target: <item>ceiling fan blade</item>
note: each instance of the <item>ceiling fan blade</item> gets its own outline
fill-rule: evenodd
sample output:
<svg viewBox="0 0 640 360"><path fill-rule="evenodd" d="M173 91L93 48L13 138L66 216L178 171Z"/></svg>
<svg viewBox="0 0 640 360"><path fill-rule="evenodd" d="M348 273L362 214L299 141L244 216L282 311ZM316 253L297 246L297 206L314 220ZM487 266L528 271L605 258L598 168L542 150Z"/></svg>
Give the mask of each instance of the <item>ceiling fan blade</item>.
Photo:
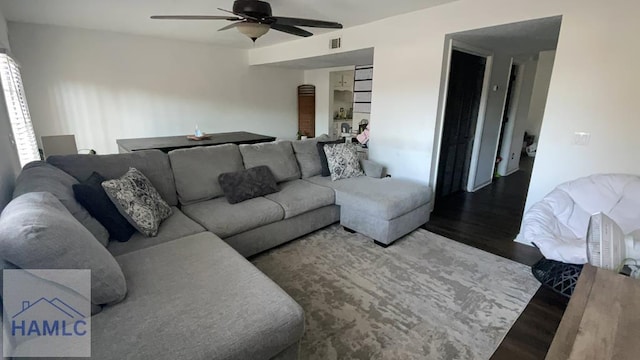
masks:
<svg viewBox="0 0 640 360"><path fill-rule="evenodd" d="M242 20L241 18L226 16L220 16L198 15L154 15L150 17L151 19L170 20L226 20L233 21Z"/></svg>
<svg viewBox="0 0 640 360"><path fill-rule="evenodd" d="M343 25L339 23L335 22L331 22L318 20L297 18L285 17L276 17L268 17L267 20L271 20L275 23L280 25L295 26L314 27L319 28L323 28L342 29Z"/></svg>
<svg viewBox="0 0 640 360"><path fill-rule="evenodd" d="M219 31L223 31L228 30L234 28L240 24L247 22L245 21L238 21L223 27L217 30Z"/></svg>
<svg viewBox="0 0 640 360"><path fill-rule="evenodd" d="M227 10L220 8L218 8L218 10L232 14L245 19L249 19L257 21L260 19L244 14L242 14Z"/></svg>
<svg viewBox="0 0 640 360"><path fill-rule="evenodd" d="M313 35L312 33L302 29L293 26L285 25L274 23L270 24L270 26L272 29L287 33L294 35L305 37L308 37Z"/></svg>

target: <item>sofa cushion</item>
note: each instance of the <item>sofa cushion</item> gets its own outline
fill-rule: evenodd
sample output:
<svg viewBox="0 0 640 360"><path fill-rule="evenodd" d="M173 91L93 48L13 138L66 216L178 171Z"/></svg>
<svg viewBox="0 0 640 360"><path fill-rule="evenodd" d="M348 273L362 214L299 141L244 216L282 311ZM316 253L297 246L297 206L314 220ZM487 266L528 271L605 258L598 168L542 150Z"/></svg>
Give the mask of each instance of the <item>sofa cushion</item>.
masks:
<svg viewBox="0 0 640 360"><path fill-rule="evenodd" d="M230 173L224 173L219 176L219 182L224 191L225 196L230 204L235 204L243 201L277 192L279 189L274 176L270 169L266 166L259 166L252 168Z"/></svg>
<svg viewBox="0 0 640 360"><path fill-rule="evenodd" d="M304 316L301 307L271 280L215 235L205 232L130 253L117 257L130 285L130 291L126 299L116 306L105 307L101 313L92 317L92 354L95 359L126 359L131 358L158 359L269 359L290 346L296 344L303 334Z"/></svg>
<svg viewBox="0 0 640 360"><path fill-rule="evenodd" d="M358 181L362 181L360 177L338 180L340 181L332 181L330 177L326 177L319 175L321 176L317 176L305 179L304 180L311 183L336 190L344 187L353 186L357 186ZM353 183L355 185L349 185Z"/></svg>
<svg viewBox="0 0 640 360"><path fill-rule="evenodd" d="M360 211L371 216L385 220L390 220L410 212L431 201L432 192L430 187L413 181L401 179L389 178L377 179L364 176L347 180L354 180L345 183L335 190L336 196L336 204L342 206L347 206L356 208Z"/></svg>
<svg viewBox="0 0 640 360"><path fill-rule="evenodd" d="M101 184L107 180L95 171L90 177L81 183L73 185L73 190L76 200L84 206L90 214L96 218L107 230L111 239L119 241L127 241L136 230L120 213L106 193Z"/></svg>
<svg viewBox="0 0 640 360"><path fill-rule="evenodd" d="M321 176L327 177L331 175L328 165L326 154L324 146L327 145L332 145L345 143L345 139L341 139L333 141L319 141L316 145L317 151L319 155L321 164Z"/></svg>
<svg viewBox="0 0 640 360"><path fill-rule="evenodd" d="M240 171L244 169L243 160L239 150L238 145L232 144L206 147L196 147L188 149L182 149L171 151L169 154L177 191L180 203L184 205L223 196L223 191L219 184L218 179L219 175L223 173Z"/></svg>
<svg viewBox="0 0 640 360"><path fill-rule="evenodd" d="M367 176L375 178L380 178L384 177L385 167L381 164L371 160L365 159L361 159L360 164L363 171Z"/></svg>
<svg viewBox="0 0 640 360"><path fill-rule="evenodd" d="M280 191L276 193L265 196L266 198L279 204L284 209L285 219L291 218L298 215L326 206L335 204L335 194L333 190L328 188L316 185L300 179L286 182L280 184Z"/></svg>
<svg viewBox="0 0 640 360"><path fill-rule="evenodd" d="M245 168L251 168L263 165L268 166L273 173L277 182L281 182L300 178L300 170L290 141L276 141L276 142L253 144L249 145L245 144L239 146L244 162Z"/></svg>
<svg viewBox="0 0 640 360"><path fill-rule="evenodd" d="M87 228L100 243L106 246L109 240L109 233L100 222L93 217L75 198L73 190L73 185L78 184L78 180L61 170L40 160L26 165L16 180L13 196L15 198L30 192L48 192L55 196L83 226Z"/></svg>
<svg viewBox="0 0 640 360"><path fill-rule="evenodd" d="M330 136L324 134L316 138L294 141L291 143L300 169L302 178L307 178L321 174L321 170L322 168L319 155L316 144L320 141L328 141Z"/></svg>
<svg viewBox="0 0 640 360"><path fill-rule="evenodd" d="M172 207L172 211L171 216L162 222L159 227L156 237L148 237L136 231L131 237L128 242L110 242L107 248L114 256L120 255L170 241L190 235L206 231L203 227L188 217L176 207Z"/></svg>
<svg viewBox="0 0 640 360"><path fill-rule="evenodd" d="M32 192L18 197L8 204L0 216L0 253L3 260L23 269L91 269L91 299L94 304L102 304L116 302L122 300L126 294L127 288L124 276L118 264L113 257L95 238L86 228L82 226L54 196L45 192Z"/></svg>
<svg viewBox="0 0 640 360"><path fill-rule="evenodd" d="M358 156L355 145L350 143L344 143L346 144L325 145L324 149L327 157L327 161L331 176L332 181L361 176L365 175L360 166L360 162Z"/></svg>
<svg viewBox="0 0 640 360"><path fill-rule="evenodd" d="M102 155L82 155L78 154L70 155L55 155L47 157L47 162L61 169L81 181L88 178L94 171L99 173L107 179L113 179L118 178L127 172L130 167L134 167L144 174L151 182L158 191L162 197L169 205L174 206L178 204L176 190L168 155L158 150L146 150L122 154Z"/></svg>
<svg viewBox="0 0 640 360"><path fill-rule="evenodd" d="M284 219L284 212L281 206L274 202L263 197L259 197L236 204L231 204L224 198L218 198L198 203L185 206L181 209L185 214L213 233L223 238L227 237L268 224Z"/></svg>
<svg viewBox="0 0 640 360"><path fill-rule="evenodd" d="M107 194L121 214L139 231L148 236L156 236L160 223L171 215L171 208L163 199L151 183L141 172L134 168L130 168L128 172L118 179L109 180L102 183L102 186Z"/></svg>
<svg viewBox="0 0 640 360"><path fill-rule="evenodd" d="M329 187L336 191L336 205L355 207L360 211L374 217L386 220L394 219L430 202L432 198L432 191L430 187L413 181L393 178L386 178L378 179L365 176L334 181L325 177L317 176L304 180L317 185Z"/></svg>

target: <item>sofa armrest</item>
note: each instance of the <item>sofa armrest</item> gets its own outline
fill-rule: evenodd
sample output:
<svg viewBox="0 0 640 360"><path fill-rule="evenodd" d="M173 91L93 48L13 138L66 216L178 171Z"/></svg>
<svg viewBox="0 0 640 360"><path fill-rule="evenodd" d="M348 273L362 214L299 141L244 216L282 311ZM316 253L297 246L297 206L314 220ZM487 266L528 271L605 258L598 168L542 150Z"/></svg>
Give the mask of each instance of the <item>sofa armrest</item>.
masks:
<svg viewBox="0 0 640 360"><path fill-rule="evenodd" d="M366 175L367 176L374 178L382 178L384 175L384 167L383 165L371 160L363 159L360 162L362 168Z"/></svg>

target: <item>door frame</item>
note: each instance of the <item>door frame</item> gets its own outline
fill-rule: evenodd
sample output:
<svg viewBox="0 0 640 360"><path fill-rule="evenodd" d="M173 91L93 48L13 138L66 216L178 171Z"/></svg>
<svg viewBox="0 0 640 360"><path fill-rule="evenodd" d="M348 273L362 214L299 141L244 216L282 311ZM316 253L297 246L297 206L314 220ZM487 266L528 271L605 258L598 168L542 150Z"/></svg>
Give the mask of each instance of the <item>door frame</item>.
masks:
<svg viewBox="0 0 640 360"><path fill-rule="evenodd" d="M520 100L524 79L524 65L519 61L512 59L512 67L516 65L516 79L513 85L511 101L510 104L505 104L508 109L508 117L510 121L505 131L502 143L502 150L500 154L496 154L503 158L502 162L498 165L498 173L502 176L507 176L519 170L519 166L508 172L508 164L511 159L511 150L514 140L514 135L516 123L524 120L516 118L520 104Z"/></svg>
<svg viewBox="0 0 640 360"><path fill-rule="evenodd" d="M484 125L486 114L486 110L490 89L490 84L494 53L488 50L480 48L449 38L445 44L445 57L443 67L443 73L440 90L440 100L438 106L438 112L436 118L436 135L434 141L434 148L432 159L431 183L433 188L436 189L439 167L439 161L441 150L444 126L445 112L447 102L452 53L455 50L482 57L486 59L485 70L475 131L472 147L471 162L469 168L468 176L465 187L466 191L472 192L476 190L475 181L478 165L478 160L482 138L482 132Z"/></svg>

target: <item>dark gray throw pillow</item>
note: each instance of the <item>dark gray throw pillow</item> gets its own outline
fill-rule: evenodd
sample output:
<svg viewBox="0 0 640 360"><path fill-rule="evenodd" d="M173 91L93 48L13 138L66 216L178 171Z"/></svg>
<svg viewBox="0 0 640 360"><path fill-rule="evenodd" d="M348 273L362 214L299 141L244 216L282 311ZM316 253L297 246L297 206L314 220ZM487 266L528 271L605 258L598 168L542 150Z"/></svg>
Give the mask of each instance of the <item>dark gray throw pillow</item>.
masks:
<svg viewBox="0 0 640 360"><path fill-rule="evenodd" d="M320 157L321 169L321 176L326 177L331 175L329 168L326 154L324 150L324 145L333 145L338 144L345 143L345 139L339 139L339 140L324 142L320 142L320 141L316 144L318 153Z"/></svg>
<svg viewBox="0 0 640 360"><path fill-rule="evenodd" d="M253 168L235 172L219 174L219 183L224 193L226 198L230 204L235 204L247 200L277 192L279 191L275 177L268 166L258 166Z"/></svg>
<svg viewBox="0 0 640 360"><path fill-rule="evenodd" d="M130 237L134 234L136 230L120 213L116 207L107 195L101 184L107 180L97 172L93 172L89 178L78 184L73 184L73 189L76 200L87 209L87 211L103 225L109 233L111 239L123 242L128 241Z"/></svg>

